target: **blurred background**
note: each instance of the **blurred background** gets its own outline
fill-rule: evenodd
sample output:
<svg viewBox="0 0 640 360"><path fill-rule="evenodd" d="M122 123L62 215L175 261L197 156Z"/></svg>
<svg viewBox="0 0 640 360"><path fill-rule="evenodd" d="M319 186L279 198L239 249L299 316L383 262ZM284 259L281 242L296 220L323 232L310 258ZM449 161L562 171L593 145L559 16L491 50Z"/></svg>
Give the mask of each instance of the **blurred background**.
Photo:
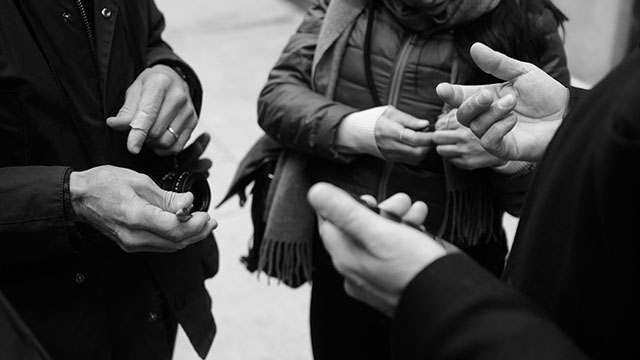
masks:
<svg viewBox="0 0 640 360"><path fill-rule="evenodd" d="M205 131L211 134L212 140L204 156L214 160L210 180L214 205L222 199L233 176L238 162L261 133L256 121L256 100L270 70L287 40L301 21L309 0L243 0L233 1L211 0L155 0L168 21L164 37L184 59L191 64L199 75L204 87L204 101L198 133ZM218 325L218 332L208 359L225 360L311 360L308 324L308 305L310 290L308 285L293 289L248 272L238 260L246 254L252 231L248 205L240 208L237 197L220 206L210 212L221 223L215 233L221 252L221 266L219 274L205 284L213 297L213 312ZM570 17L565 33L569 64L576 85L589 88L622 59L632 45L638 42L640 5L634 0L554 0L557 5ZM175 353L175 360L199 359L183 332L179 332ZM509 236L513 236L518 220L507 216L505 222Z"/></svg>

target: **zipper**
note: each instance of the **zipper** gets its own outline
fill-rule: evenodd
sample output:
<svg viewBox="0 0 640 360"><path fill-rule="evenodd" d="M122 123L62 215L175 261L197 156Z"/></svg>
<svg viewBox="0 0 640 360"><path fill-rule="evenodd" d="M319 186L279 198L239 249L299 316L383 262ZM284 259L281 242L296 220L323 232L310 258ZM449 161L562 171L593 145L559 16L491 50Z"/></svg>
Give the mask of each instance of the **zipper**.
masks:
<svg viewBox="0 0 640 360"><path fill-rule="evenodd" d="M397 60L394 66L393 76L392 76L388 98L387 104L390 105L396 106L398 99L402 82L402 76L405 70L411 51L413 43L417 37L417 34L413 34L404 40ZM387 186L394 166L394 162L386 162L383 168L377 194L377 200L382 201L386 199L387 195Z"/></svg>
<svg viewBox="0 0 640 360"><path fill-rule="evenodd" d="M82 23L89 45L90 51L97 65L97 54L95 42L92 29L88 17L87 13L82 0L75 0L76 5L80 13Z"/></svg>

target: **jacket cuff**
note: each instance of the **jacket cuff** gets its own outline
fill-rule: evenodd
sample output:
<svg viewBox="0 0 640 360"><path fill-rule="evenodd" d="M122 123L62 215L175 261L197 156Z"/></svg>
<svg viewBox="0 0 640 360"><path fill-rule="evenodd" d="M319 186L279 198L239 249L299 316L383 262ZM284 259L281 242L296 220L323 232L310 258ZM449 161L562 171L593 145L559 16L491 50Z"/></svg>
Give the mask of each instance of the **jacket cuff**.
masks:
<svg viewBox="0 0 640 360"><path fill-rule="evenodd" d="M84 241L82 236L76 224L75 220L77 216L74 210L71 202L70 185L70 176L73 171L73 168L66 168L63 179L63 218L64 224L71 247L76 251L79 251Z"/></svg>
<svg viewBox="0 0 640 360"><path fill-rule="evenodd" d="M496 278L478 265L466 255L462 253L455 253L438 259L424 269L412 280L404 291L399 302L392 324L392 353L394 359L420 359L420 355L433 354L439 345L437 340L443 330L450 326L450 320L464 310L467 303L475 294L484 292L487 282L497 282Z"/></svg>

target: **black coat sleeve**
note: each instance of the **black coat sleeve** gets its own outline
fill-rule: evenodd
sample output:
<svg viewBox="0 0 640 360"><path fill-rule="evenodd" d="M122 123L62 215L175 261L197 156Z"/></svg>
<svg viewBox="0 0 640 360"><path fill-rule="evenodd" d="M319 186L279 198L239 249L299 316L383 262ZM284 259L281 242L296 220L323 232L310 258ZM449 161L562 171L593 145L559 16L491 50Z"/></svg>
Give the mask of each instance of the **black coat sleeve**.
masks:
<svg viewBox="0 0 640 360"><path fill-rule="evenodd" d="M76 230L69 198L68 179L71 169L67 167L55 166L22 166L18 167L0 167L0 202L2 206L0 210L0 263L19 261L29 259L61 255L74 252L80 242L80 235Z"/></svg>
<svg viewBox="0 0 640 360"><path fill-rule="evenodd" d="M393 323L392 348L394 359L402 360L423 359L492 359L585 359L586 357L560 329L524 296L499 281L462 253L443 257L427 267L412 280L402 295Z"/></svg>
<svg viewBox="0 0 640 360"><path fill-rule="evenodd" d="M150 0L147 9L148 22L149 26L148 32L146 62L146 67L150 67L157 64L162 64L177 68L182 72L189 86L191 98L196 111L199 115L202 107L203 90L199 79L193 68L174 52L170 45L163 40L162 34L166 26L164 16L159 10L154 2Z"/></svg>

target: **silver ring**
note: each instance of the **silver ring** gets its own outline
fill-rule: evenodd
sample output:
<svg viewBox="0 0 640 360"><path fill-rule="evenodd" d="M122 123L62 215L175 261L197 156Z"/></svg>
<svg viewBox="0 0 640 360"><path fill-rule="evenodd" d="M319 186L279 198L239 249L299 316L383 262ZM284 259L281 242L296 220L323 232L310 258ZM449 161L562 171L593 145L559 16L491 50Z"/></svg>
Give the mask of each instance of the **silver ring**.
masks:
<svg viewBox="0 0 640 360"><path fill-rule="evenodd" d="M177 141L179 138L179 136L175 130L170 127L168 127L167 130Z"/></svg>
<svg viewBox="0 0 640 360"><path fill-rule="evenodd" d="M407 129L405 128L403 128L402 132L401 130L400 141L404 143L404 134Z"/></svg>

